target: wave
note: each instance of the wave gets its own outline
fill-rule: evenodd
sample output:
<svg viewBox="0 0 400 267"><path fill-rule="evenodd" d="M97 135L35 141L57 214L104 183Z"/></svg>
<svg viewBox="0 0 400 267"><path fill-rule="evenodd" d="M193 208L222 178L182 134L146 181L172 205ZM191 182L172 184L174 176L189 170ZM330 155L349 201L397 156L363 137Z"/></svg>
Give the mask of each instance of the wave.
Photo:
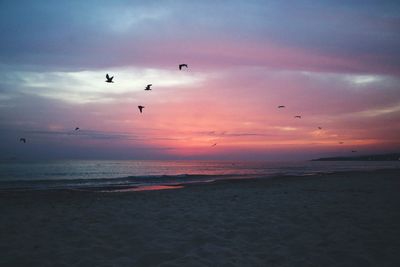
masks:
<svg viewBox="0 0 400 267"><path fill-rule="evenodd" d="M31 165L14 167L10 169L4 168L0 173L0 190L35 190L58 189L91 189L124 188L157 185L184 185L190 183L212 182L217 180L232 179L260 178L278 176L305 176L342 171L370 170L386 168L400 168L399 162L389 164L375 163L364 164L328 162L308 162L299 164L282 164L267 166L250 163L238 168L230 166L224 169L224 165L215 168L200 166L201 168L192 168L192 166L187 167L187 169L179 168L182 173L161 175L163 174L156 174L162 172L167 173L177 168L176 164L169 168L161 167L157 165L148 167L156 173L152 175L140 174L146 171L145 168L138 169L127 168L109 169L107 165L102 169L93 169L92 163L88 165L78 166L72 173L60 171L52 165L48 165L41 166L45 172L40 168L34 171ZM14 174L19 168L21 171ZM137 173L139 175L128 175ZM120 177L113 177L118 174ZM103 173L102 170L108 170Z"/></svg>
<svg viewBox="0 0 400 267"><path fill-rule="evenodd" d="M68 179L46 180L25 180L3 181L0 182L0 190L35 190L58 189L85 189L118 188L133 187L153 185L188 184L188 183L207 182L212 182L217 180L230 179L241 179L254 177L254 175L236 175L232 174L226 175L216 175L194 174L179 174L175 175L158 175L136 176L130 176L115 178L102 178Z"/></svg>

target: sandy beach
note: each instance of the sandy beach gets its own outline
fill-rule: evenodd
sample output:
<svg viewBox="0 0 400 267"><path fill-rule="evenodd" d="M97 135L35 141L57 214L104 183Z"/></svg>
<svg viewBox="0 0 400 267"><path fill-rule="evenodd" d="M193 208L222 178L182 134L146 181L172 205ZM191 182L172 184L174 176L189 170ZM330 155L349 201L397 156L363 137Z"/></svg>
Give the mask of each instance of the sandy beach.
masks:
<svg viewBox="0 0 400 267"><path fill-rule="evenodd" d="M211 184L192 185L177 189L129 192L57 191L0 192L0 266L326 266L400 266L400 170L384 170L367 172L348 172L307 177L278 177L271 179L224 181Z"/></svg>

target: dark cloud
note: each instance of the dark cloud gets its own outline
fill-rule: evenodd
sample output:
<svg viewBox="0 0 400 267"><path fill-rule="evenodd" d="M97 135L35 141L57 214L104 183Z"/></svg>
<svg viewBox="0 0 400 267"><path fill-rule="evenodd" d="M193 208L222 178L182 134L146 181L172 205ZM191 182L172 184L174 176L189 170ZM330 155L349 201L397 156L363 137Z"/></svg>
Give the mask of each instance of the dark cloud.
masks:
<svg viewBox="0 0 400 267"><path fill-rule="evenodd" d="M35 67L40 66L55 69L76 69L101 68L132 65L139 66L156 66L167 67L183 59L193 62L199 66L240 65L257 65L293 69L314 69L318 68L338 72L397 73L400 66L400 55L398 49L400 45L399 18L400 3L393 1L366 1L361 4L357 1L348 1L341 3L330 1L315 2L299 1L292 3L273 1L230 1L228 6L224 1L206 1L196 2L174 1L66 1L58 2L42 0L44 1L2 1L0 5L0 30L5 38L0 44L0 59L2 63ZM264 56L256 57L246 56L256 47L257 52L266 54L275 52L262 47L272 46L296 51L309 57L317 55L323 59L304 59L298 64L293 65L298 58L277 57L278 61L271 65L271 59ZM332 64L332 58L340 59L348 63Z"/></svg>
<svg viewBox="0 0 400 267"><path fill-rule="evenodd" d="M398 88L400 69L400 5L398 1L311 1L303 0L294 2L274 1L93 1L0 1L0 30L2 34L0 45L0 134L2 138L0 149L4 153L35 156L35 151L43 156L55 157L142 158L168 158L175 149L208 147L209 140L219 140L213 155L202 153L207 158L268 156L264 149L270 148L269 140L296 145L299 152L308 144L316 145L320 141L327 141L331 138L344 138L382 143L388 148L398 134L398 126L400 96ZM130 84L141 77L152 79L155 89L144 96L142 89L147 81ZM103 75L111 70L116 72L116 83L106 87ZM322 123L325 134L313 140L313 129ZM189 72L178 72L177 63L189 63ZM145 113L139 116L137 108L138 103L146 105ZM27 146L21 146L17 138L27 135ZM302 113L302 121L293 121L293 116ZM122 73L125 69L124 77L133 78L123 85ZM285 110L277 110L276 105L287 105ZM291 154L287 146L281 155ZM233 148L235 140L243 148ZM72 131L77 125L82 129L78 132ZM308 154L316 152L310 148Z"/></svg>

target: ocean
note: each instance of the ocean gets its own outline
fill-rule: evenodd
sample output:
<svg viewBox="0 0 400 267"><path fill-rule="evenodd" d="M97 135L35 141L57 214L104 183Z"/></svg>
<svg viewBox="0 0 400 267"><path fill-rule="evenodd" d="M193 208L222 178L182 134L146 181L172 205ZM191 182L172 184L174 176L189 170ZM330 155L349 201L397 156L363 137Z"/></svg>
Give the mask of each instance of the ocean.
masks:
<svg viewBox="0 0 400 267"><path fill-rule="evenodd" d="M241 161L156 161L120 160L116 161L110 160L66 160L62 161L12 162L0 162L0 190L34 190L57 189L121 188L157 185L165 185L207 182L224 179L244 179L290 175L302 176L343 171L360 171L393 168L400 168L400 161L309 161L287 162Z"/></svg>

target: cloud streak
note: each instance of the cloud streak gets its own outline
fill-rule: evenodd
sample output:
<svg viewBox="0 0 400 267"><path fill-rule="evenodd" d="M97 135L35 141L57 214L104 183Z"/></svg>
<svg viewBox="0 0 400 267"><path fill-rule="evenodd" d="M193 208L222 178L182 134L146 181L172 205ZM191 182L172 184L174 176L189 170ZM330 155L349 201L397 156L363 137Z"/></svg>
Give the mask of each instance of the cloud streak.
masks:
<svg viewBox="0 0 400 267"><path fill-rule="evenodd" d="M200 3L171 2L167 5L157 1L148 3L117 1L112 3L105 1L93 1L61 3L56 4L51 1L41 1L23 4L12 1L2 1L1 12L1 23L4 34L11 37L9 41L0 43L0 57L5 64L46 65L50 68L90 69L127 66L158 67L166 68L184 59L206 68L234 65L254 65L284 69L368 73L383 73L398 74L400 56L397 48L400 44L398 28L400 24L399 13L399 5L393 2L363 4L362 6L350 1L345 5L338 5L332 2L316 3L311 4L307 1L292 3L253 1L246 3L239 1L232 1L229 6L213 1L204 1Z"/></svg>
<svg viewBox="0 0 400 267"><path fill-rule="evenodd" d="M6 141L0 148L5 154L23 150L15 141L19 135L30 135L43 149L43 156L87 157L146 158L213 158L236 157L247 158L285 153L325 153L341 151L337 142L344 141L346 146L376 150L400 148L396 138L400 133L399 95L400 46L400 5L394 1L364 1L362 6L356 0L340 4L330 1L285 3L281 1L233 1L229 3L212 1L193 2L183 1L110 1L60 2L41 0L32 2L1 1L0 6L0 29L7 39L0 43L0 127L4 130L0 135ZM106 72L115 76L113 85L104 82ZM189 63L189 68L182 71L177 70L180 63ZM153 84L151 92L143 91L146 84ZM146 106L142 115L138 112L137 105ZM83 129L77 133L69 134L77 126ZM282 110L277 105L286 105ZM302 119L293 119L300 114ZM217 142L219 146L209 147Z"/></svg>

